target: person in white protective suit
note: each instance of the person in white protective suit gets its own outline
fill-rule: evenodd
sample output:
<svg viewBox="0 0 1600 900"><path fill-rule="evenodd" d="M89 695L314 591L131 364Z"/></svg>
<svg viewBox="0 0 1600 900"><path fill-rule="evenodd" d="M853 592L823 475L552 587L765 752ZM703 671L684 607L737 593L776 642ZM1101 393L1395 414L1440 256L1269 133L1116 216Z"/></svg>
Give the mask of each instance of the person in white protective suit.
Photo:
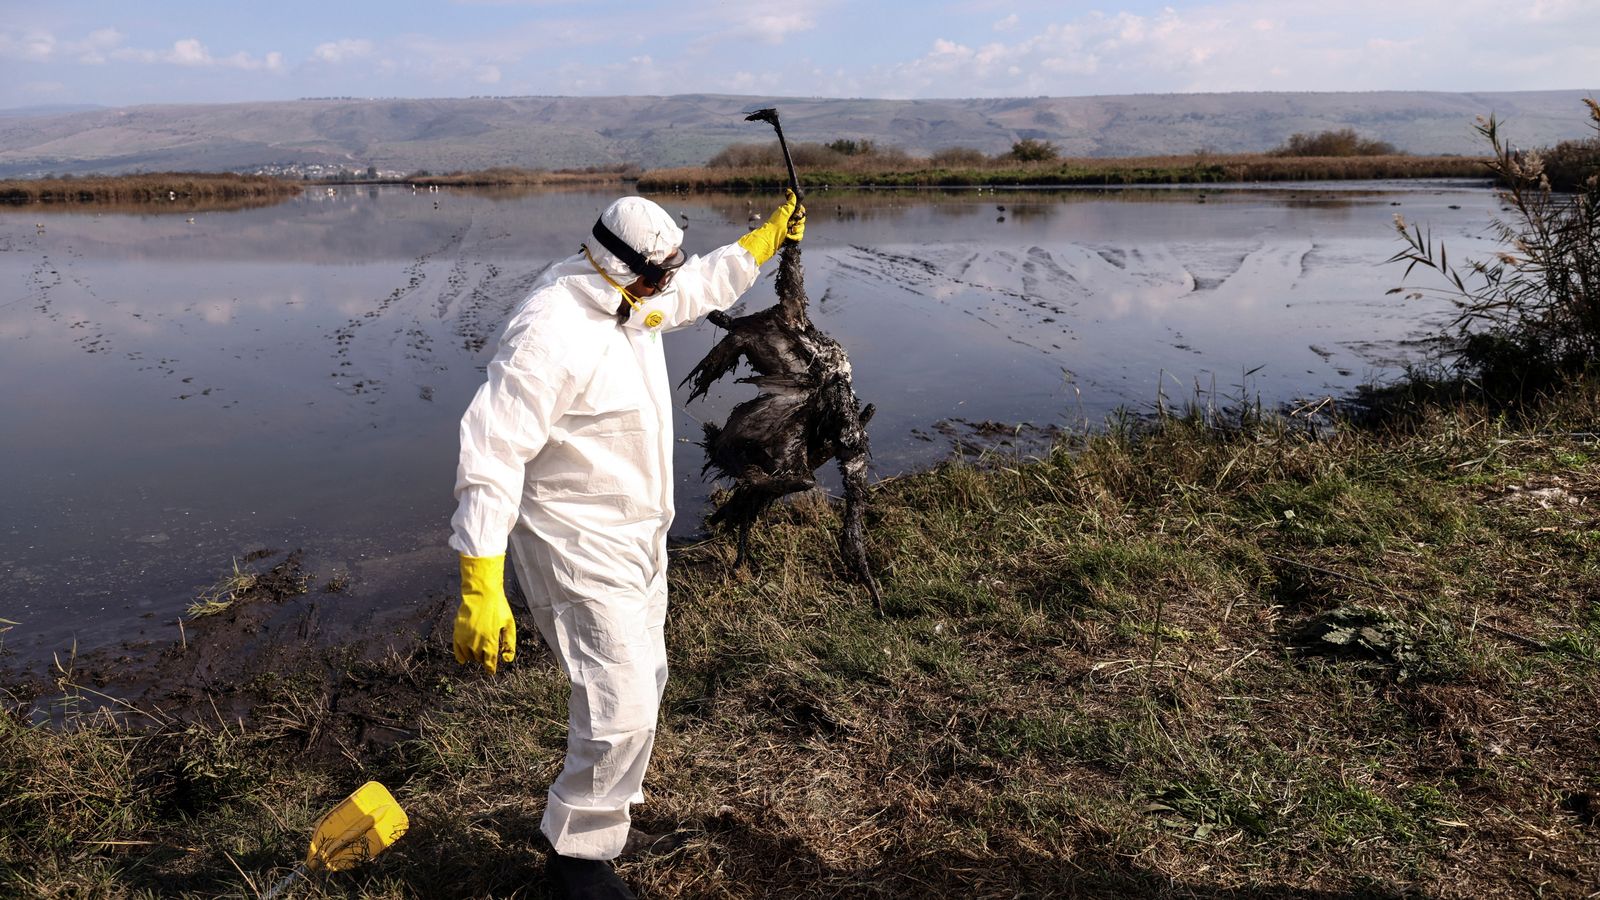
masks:
<svg viewBox="0 0 1600 900"><path fill-rule="evenodd" d="M682 251L683 231L658 204L640 197L619 198L602 213L580 252L551 266L510 317L481 386L461 420L451 546L460 553L462 600L453 630L456 660L483 664L490 673L514 658L515 626L502 581L507 544L533 620L570 681L568 749L563 770L550 787L541 829L551 843L550 878L566 896L632 897L610 865L629 836L629 804L639 801L668 667L662 632L667 608L667 535L673 516L671 391L660 334L732 305L749 288L783 241L803 238L804 210L791 191L764 225L732 244L686 260Z"/></svg>

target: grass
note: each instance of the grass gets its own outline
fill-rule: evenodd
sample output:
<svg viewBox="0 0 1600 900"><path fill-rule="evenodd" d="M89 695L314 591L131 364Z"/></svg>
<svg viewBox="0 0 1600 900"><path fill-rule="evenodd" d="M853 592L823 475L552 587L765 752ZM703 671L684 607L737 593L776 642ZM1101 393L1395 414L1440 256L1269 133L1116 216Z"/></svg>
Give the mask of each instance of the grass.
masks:
<svg viewBox="0 0 1600 900"><path fill-rule="evenodd" d="M1463 157L1433 157L1402 155L1347 157L1287 157L1264 154L1195 154L1183 156L1061 159L1026 163L998 160L979 165L940 167L922 159L908 158L883 161L864 158L839 166L805 168L799 173L803 187L864 187L1076 186L1144 184L1200 184L1236 182L1464 177L1488 178L1482 159ZM786 183L787 175L781 167L766 166L741 168L697 167L645 171L639 178L640 190L695 190L776 188Z"/></svg>
<svg viewBox="0 0 1600 900"><path fill-rule="evenodd" d="M180 204L187 210L210 204L248 205L252 201L276 201L300 193L301 185L297 182L269 177L228 173L152 173L122 176L90 176L0 181L0 203L23 204L131 204L141 205Z"/></svg>
<svg viewBox="0 0 1600 900"><path fill-rule="evenodd" d="M1600 725L1600 537L1600 459L1588 427L1600 412L1600 388L1583 384L1514 418L1469 404L1416 403L1399 412L1307 431L1270 418L1218 427L1199 414L1069 439L1043 459L976 458L878 485L870 532L888 612L883 619L839 574L836 509L812 497L782 507L754 537L758 574L731 577L729 541L720 537L676 554L668 640L673 668L640 826L690 835L673 853L624 864L623 873L647 897L897 896L1452 897L1587 896L1600 869ZM528 626L517 662L495 680L456 668L438 634L403 657L353 663L341 674L272 681L250 719L90 714L57 731L0 721L0 891L41 897L249 894L296 862L318 814L367 777L384 779L411 814L414 831L375 864L301 890L336 897L539 895L542 791L562 762L565 685ZM359 684L416 685L424 710L400 741L378 747L335 727ZM1371 610L1372 641L1307 648L1293 637L1338 610ZM1392 640L1406 655L1370 651Z"/></svg>
<svg viewBox="0 0 1600 900"><path fill-rule="evenodd" d="M300 555L297 551L265 573L240 568L238 559L233 560L231 572L201 591L185 611L191 620L214 616L237 609L241 604L257 601L275 603L307 592L310 578L300 568ZM325 585L325 593L338 593L348 584L348 576L336 572ZM256 551L246 556L247 563L270 556L270 551Z"/></svg>
<svg viewBox="0 0 1600 900"><path fill-rule="evenodd" d="M225 612L256 587L259 577L256 573L240 570L235 559L232 572L202 591L185 610L189 618L194 619Z"/></svg>

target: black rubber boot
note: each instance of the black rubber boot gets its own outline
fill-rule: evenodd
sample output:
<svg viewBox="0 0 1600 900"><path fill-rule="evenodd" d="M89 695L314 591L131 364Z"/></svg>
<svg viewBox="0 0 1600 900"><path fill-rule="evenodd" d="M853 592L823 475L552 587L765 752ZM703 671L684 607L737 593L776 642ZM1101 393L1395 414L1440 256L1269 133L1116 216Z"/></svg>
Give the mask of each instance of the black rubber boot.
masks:
<svg viewBox="0 0 1600 900"><path fill-rule="evenodd" d="M584 859L562 856L552 851L547 855L546 872L552 895L559 900L637 900L636 896L616 873L609 861Z"/></svg>

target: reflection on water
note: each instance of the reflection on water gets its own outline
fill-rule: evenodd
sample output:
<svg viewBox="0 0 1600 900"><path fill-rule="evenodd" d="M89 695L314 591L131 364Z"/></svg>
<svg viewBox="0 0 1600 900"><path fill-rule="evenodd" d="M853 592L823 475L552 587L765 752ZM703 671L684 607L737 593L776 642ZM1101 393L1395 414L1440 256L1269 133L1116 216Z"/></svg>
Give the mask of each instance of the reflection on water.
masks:
<svg viewBox="0 0 1600 900"><path fill-rule="evenodd" d="M33 659L72 642L175 637L175 613L233 559L261 547L304 548L312 570L350 572L358 588L336 600L358 617L366 604L405 604L448 586L453 567L446 547L458 417L477 385L501 323L548 263L574 251L611 192L413 193L407 187L309 193L278 206L177 216L95 210L47 217L0 211L0 273L11 292L0 297L0 457L11 476L0 482L0 617L20 621L4 648ZM813 193L805 259L814 320L850 350L858 392L880 410L871 427L878 476L933 462L950 449L935 424L956 419L1081 427L1124 405L1141 408L1194 389L1257 396L1268 404L1344 391L1401 365L1409 340L1436 329L1449 310L1383 296L1399 274L1377 265L1393 252L1392 213L1427 222L1461 251L1480 246L1494 197L1481 187L1312 186L1295 190L898 191ZM696 531L709 487L700 479L699 420L721 419L750 389L729 383L676 414L680 536ZM665 196L657 198L685 223L691 251L731 242L772 204L771 196ZM705 325L666 338L670 370L681 378L717 338ZM774 301L770 276L744 302L752 309Z"/></svg>

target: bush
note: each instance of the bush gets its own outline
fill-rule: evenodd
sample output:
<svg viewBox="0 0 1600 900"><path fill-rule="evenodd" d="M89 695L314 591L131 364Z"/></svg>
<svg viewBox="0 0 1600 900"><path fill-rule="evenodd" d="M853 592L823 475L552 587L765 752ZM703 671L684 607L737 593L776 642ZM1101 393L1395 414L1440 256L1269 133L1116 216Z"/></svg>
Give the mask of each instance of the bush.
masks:
<svg viewBox="0 0 1600 900"><path fill-rule="evenodd" d="M871 140L863 139L858 141L849 139L838 139L825 145L826 148L844 156L873 155L877 149Z"/></svg>
<svg viewBox="0 0 1600 900"><path fill-rule="evenodd" d="M1030 138L1014 143L1010 152L1009 157L1014 160L1026 162L1051 161L1059 157L1059 150L1053 143Z"/></svg>
<svg viewBox="0 0 1600 900"><path fill-rule="evenodd" d="M1489 142L1494 155L1486 164L1504 187L1500 194L1510 216L1493 220L1492 231L1504 248L1493 261L1468 261L1463 269L1450 263L1443 243L1436 243L1430 234L1396 216L1396 226L1406 245L1389 262L1407 262L1406 275L1419 266L1434 270L1448 282L1444 292L1460 310L1451 346L1458 369L1496 399L1514 403L1592 368L1600 351L1600 174L1592 169L1571 194L1556 193L1540 153L1514 151L1501 138L1497 121L1492 117L1478 123L1477 130ZM1592 125L1600 137L1600 104L1586 98Z"/></svg>
<svg viewBox="0 0 1600 900"><path fill-rule="evenodd" d="M707 166L715 168L747 168L768 165L777 154L777 146L765 142L760 144L738 143L728 145L709 159Z"/></svg>
<svg viewBox="0 0 1600 900"><path fill-rule="evenodd" d="M914 161L902 148L880 146L869 140L853 141L841 139L825 145L814 142L797 142L789 144L794 164L800 168L814 170L823 169L860 171L864 169L879 168L888 170L909 167ZM706 165L710 168L743 169L782 168L784 164L782 150L776 141L751 144L744 143L729 145L712 157Z"/></svg>
<svg viewBox="0 0 1600 900"><path fill-rule="evenodd" d="M776 141L751 144L743 143L729 145L710 159L707 166L715 168L745 168L782 167L784 163L783 152ZM844 159L843 155L825 145L813 143L791 143L790 149L795 165L809 167L836 166Z"/></svg>
<svg viewBox="0 0 1600 900"><path fill-rule="evenodd" d="M1539 153L1543 160L1545 173L1556 190L1577 191L1589 177L1600 171L1600 137L1576 141L1563 141Z"/></svg>
<svg viewBox="0 0 1600 900"><path fill-rule="evenodd" d="M1361 137L1354 129L1348 128L1329 130L1314 134L1298 133L1293 135L1282 145L1270 151L1268 155L1290 157L1335 157L1397 155L1397 149L1390 143Z"/></svg>
<svg viewBox="0 0 1600 900"><path fill-rule="evenodd" d="M982 152L974 148L958 147L940 149L931 155L929 162L935 166L945 168L957 168L981 166L988 161L988 157Z"/></svg>

